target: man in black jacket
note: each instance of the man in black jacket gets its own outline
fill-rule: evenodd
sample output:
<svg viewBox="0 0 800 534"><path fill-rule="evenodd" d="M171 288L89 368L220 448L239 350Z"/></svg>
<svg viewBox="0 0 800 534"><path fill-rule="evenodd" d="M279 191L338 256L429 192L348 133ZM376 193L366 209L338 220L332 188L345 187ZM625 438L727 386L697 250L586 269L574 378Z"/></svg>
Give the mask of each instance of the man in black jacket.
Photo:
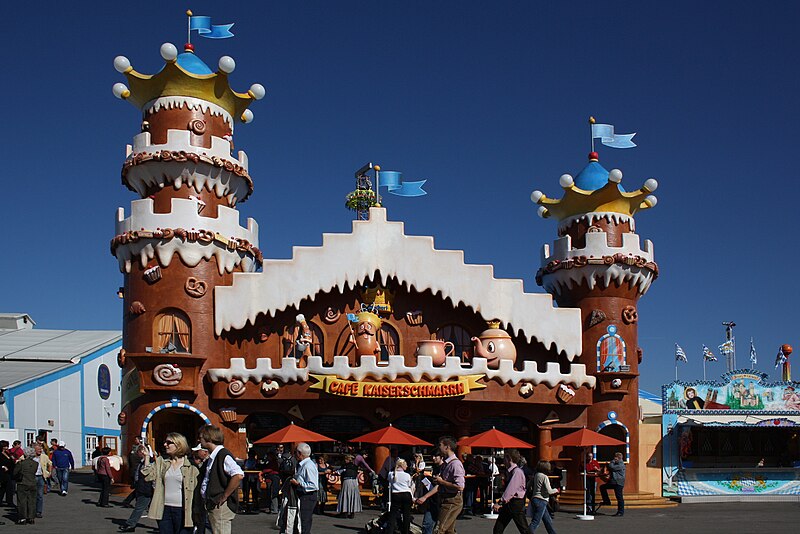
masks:
<svg viewBox="0 0 800 534"><path fill-rule="evenodd" d="M218 427L211 425L204 425L199 432L200 445L210 453L200 474L201 479L200 492L214 534L230 534L232 521L238 508L238 488L245 475L229 451L223 447L224 437L222 430Z"/></svg>
<svg viewBox="0 0 800 534"><path fill-rule="evenodd" d="M145 465L144 461L149 452L145 446L140 444L134 451L138 460L135 469L132 474L133 485L136 503L135 507L128 520L118 529L122 532L134 532L138 522L144 513L149 508L153 494L153 482L147 482L141 472L142 469Z"/></svg>

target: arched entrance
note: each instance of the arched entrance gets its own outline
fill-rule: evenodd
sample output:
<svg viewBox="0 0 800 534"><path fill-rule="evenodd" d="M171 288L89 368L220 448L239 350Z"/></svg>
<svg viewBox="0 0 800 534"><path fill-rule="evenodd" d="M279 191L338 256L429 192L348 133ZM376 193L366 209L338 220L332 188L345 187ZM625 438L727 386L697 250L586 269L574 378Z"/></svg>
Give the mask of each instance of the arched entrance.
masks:
<svg viewBox="0 0 800 534"><path fill-rule="evenodd" d="M211 420L202 412L189 404L174 401L157 406L149 412L141 427L141 436L144 442L149 444L156 450L163 453L163 442L169 432L176 432L185 436L190 446L196 445L198 441L197 432L200 427L205 424L211 424Z"/></svg>

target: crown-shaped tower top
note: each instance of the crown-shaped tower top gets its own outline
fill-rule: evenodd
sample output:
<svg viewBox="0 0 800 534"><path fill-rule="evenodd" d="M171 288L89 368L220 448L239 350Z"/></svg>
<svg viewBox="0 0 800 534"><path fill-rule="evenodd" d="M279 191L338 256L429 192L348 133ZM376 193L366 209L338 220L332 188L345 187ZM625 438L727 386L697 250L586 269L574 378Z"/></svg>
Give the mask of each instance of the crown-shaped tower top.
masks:
<svg viewBox="0 0 800 534"><path fill-rule="evenodd" d="M540 191L532 191L531 200L540 206L537 214L544 218L553 217L560 221L578 215L597 212L616 213L631 217L638 211L656 206L657 199L652 193L659 186L654 178L647 179L642 187L632 192L627 192L619 185L622 179L622 172L617 169L608 171L599 164L597 152L591 152L589 156L589 164L574 178L567 173L560 177L559 183L565 191L562 199L550 199Z"/></svg>
<svg viewBox="0 0 800 534"><path fill-rule="evenodd" d="M114 61L114 68L127 77L129 87L121 83L114 84L113 91L115 96L129 101L144 112L158 98L169 97L196 98L214 104L229 114L232 121L251 122L253 118L252 112L247 109L251 102L263 98L266 92L261 84L253 84L247 92L239 93L233 90L228 83L228 75L235 70L235 61L229 56L220 57L216 73L194 54L194 46L186 43L183 53L179 54L174 44L164 43L159 50L165 62L164 66L157 74L149 75L136 72L127 57L117 56Z"/></svg>

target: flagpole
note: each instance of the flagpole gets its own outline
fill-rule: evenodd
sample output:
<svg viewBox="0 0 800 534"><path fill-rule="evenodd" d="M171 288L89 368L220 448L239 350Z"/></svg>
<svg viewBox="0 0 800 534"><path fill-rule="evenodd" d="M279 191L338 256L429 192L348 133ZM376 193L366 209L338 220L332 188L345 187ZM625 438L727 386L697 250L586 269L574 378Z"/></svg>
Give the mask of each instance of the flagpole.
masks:
<svg viewBox="0 0 800 534"><path fill-rule="evenodd" d="M594 141L593 130L592 126L596 121L594 117L590 116L589 120L590 130L590 134L591 152L595 152Z"/></svg>
<svg viewBox="0 0 800 534"><path fill-rule="evenodd" d="M703 369L704 375L703 373L704 380L705 382L706 378L706 357L704 353L703 358Z"/></svg>
<svg viewBox="0 0 800 534"><path fill-rule="evenodd" d="M193 12L191 10L187 10L186 12L187 18L187 43L191 45L191 17L193 16Z"/></svg>

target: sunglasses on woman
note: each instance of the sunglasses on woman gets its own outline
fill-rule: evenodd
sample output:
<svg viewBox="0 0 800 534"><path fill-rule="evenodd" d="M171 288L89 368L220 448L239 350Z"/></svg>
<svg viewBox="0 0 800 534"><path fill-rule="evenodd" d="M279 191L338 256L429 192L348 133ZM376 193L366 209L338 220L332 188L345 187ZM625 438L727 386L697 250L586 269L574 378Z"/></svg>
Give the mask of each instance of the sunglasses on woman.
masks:
<svg viewBox="0 0 800 534"><path fill-rule="evenodd" d="M165 445L175 445L175 443L173 441L169 440L165 440Z"/></svg>

